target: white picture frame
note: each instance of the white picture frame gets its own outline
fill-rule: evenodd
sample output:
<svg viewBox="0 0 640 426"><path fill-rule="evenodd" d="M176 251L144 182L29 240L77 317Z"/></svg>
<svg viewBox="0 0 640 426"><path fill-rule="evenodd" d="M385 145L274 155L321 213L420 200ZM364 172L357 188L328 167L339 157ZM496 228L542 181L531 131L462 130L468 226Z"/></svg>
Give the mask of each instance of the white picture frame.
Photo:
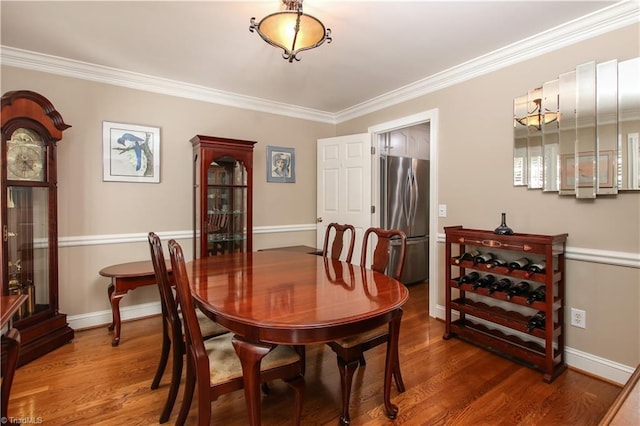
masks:
<svg viewBox="0 0 640 426"><path fill-rule="evenodd" d="M103 121L103 181L126 182L160 183L160 128L140 125Z"/></svg>

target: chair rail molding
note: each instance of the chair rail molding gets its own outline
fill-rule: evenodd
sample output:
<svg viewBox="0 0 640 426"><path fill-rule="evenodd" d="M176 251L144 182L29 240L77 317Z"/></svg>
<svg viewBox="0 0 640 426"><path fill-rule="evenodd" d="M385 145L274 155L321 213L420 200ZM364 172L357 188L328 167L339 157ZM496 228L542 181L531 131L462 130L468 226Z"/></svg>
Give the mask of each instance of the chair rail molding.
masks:
<svg viewBox="0 0 640 426"><path fill-rule="evenodd" d="M130 243L147 242L147 232L141 233L115 234L75 236L59 237L59 247L72 247ZM253 234L259 234L286 233L291 232L316 231L316 223L311 224L264 226L253 227ZM184 230L182 231L173 231L155 232L164 240L173 239L180 240L193 238L193 230Z"/></svg>

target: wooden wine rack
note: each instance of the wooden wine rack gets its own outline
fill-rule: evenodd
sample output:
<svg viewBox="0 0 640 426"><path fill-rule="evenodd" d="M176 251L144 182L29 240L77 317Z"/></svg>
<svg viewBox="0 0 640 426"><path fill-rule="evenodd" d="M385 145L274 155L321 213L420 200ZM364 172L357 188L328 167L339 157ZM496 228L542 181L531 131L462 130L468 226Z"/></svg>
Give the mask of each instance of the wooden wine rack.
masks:
<svg viewBox="0 0 640 426"><path fill-rule="evenodd" d="M445 275L446 299L444 340L456 336L502 354L510 356L543 373L543 381L550 383L567 368L564 351L565 259L565 247L567 233L553 236L528 234L498 235L486 230L465 229L461 226L444 227L446 238L445 258L446 262ZM515 282L526 281L533 285L542 285L546 287L546 300L527 303L527 295L514 296L509 300L506 292L496 292L489 294L489 288L473 288L473 283L458 285L458 280L468 270L477 271L480 275L493 274L498 279L505 276ZM545 273L531 274L521 270L511 270L506 267L493 267L467 260L456 263L456 257L468 251L470 246L482 253L501 253L500 257L527 257L533 260L545 260L547 267ZM538 311L546 312L546 329L527 330L530 318ZM458 320L453 318L457 312Z"/></svg>

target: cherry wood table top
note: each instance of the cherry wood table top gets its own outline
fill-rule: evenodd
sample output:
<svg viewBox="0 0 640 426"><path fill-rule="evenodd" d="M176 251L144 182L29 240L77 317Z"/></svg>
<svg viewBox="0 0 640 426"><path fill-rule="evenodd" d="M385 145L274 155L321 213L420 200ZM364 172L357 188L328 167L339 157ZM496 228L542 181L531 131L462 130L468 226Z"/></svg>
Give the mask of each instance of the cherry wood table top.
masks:
<svg viewBox="0 0 640 426"><path fill-rule="evenodd" d="M18 295L0 296L0 314L1 312L0 328L4 328L10 321L13 315L17 312L20 307L27 299L27 295L22 294Z"/></svg>
<svg viewBox="0 0 640 426"><path fill-rule="evenodd" d="M155 274L151 260L143 260L145 261L140 261L117 264L111 265L104 268L99 271L99 275L107 277L137 277L147 275L155 275ZM170 268L170 262L167 262L167 266Z"/></svg>
<svg viewBox="0 0 640 426"><path fill-rule="evenodd" d="M371 321L400 308L407 301L409 293L403 284L383 274L354 265L309 254L287 251L272 250L255 252L229 254L199 259L186 263L193 295L197 303L209 316L236 333L255 340L284 344L302 344L326 342L357 333L374 327ZM384 323L389 320L378 321Z"/></svg>

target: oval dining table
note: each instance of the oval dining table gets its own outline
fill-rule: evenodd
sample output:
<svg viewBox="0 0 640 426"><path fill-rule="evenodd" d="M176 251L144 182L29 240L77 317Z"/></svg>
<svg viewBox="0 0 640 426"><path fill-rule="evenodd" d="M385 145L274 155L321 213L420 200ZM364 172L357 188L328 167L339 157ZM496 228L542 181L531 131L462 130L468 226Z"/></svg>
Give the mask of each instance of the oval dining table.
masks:
<svg viewBox="0 0 640 426"><path fill-rule="evenodd" d="M265 354L263 350L264 344L304 345L328 342L389 324L390 348L386 355L383 400L386 413L389 418L395 419L399 409L389 400L393 366L398 356L398 338L403 305L408 299L408 290L403 284L390 277L363 267L315 255L286 251L270 250L227 254L198 259L188 262L186 266L194 301L205 314L233 332L241 343L236 349L243 368L244 390L251 425L260 425L260 360ZM351 376L341 369L342 410L340 424L349 424L348 392L351 386Z"/></svg>

